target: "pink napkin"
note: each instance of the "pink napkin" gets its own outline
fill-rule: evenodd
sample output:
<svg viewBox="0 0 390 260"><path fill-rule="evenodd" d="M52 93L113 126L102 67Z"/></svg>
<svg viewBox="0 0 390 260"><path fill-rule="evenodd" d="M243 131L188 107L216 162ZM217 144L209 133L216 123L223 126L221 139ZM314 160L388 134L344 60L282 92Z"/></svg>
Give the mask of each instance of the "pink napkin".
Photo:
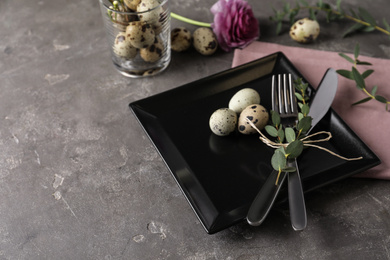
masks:
<svg viewBox="0 0 390 260"><path fill-rule="evenodd" d="M381 164L356 176L369 178L384 179L390 180L390 139L388 134L390 126L390 112L385 111L385 104L372 100L366 103L355 106L351 106L351 104L366 97L366 95L356 88L354 81L339 76L339 84L337 93L334 101L332 107L354 131L370 148L381 160ZM292 47L263 42L255 42L242 50L236 49L234 55L232 67L234 67L279 51L283 52L305 78L310 82L312 86L317 87L328 68L351 70L352 64L343 59L335 52L321 51L298 47ZM366 80L367 89L370 91L373 86L377 85L378 89L377 94L390 99L390 75L389 71L390 65L390 60L362 56L358 56L360 60L370 62L374 66L361 66L357 68L361 73L367 69L373 69L374 73L369 76Z"/></svg>

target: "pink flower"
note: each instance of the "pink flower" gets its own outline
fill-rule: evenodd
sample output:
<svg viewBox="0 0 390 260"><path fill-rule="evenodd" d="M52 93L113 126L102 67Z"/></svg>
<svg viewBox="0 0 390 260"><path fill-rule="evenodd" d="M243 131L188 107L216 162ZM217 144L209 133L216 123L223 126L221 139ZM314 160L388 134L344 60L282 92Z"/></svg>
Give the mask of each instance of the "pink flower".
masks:
<svg viewBox="0 0 390 260"><path fill-rule="evenodd" d="M214 23L211 25L221 48L226 52L230 51L234 48L243 48L255 40L259 38L260 32L258 22L254 16L250 6L245 0L220 0L212 6L210 10L214 15Z"/></svg>

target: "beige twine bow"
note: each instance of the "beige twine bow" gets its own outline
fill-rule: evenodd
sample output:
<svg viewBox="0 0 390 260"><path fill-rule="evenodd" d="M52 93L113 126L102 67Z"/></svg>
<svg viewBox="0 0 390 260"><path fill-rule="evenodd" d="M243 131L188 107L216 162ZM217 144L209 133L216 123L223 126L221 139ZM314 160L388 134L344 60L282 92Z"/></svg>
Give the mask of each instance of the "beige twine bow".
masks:
<svg viewBox="0 0 390 260"><path fill-rule="evenodd" d="M332 137L332 133L325 131L321 131L316 133L315 133L305 137L300 140L302 141L304 146L317 148L318 149L323 150L335 156L347 161L348 161L360 160L364 158L362 156L355 158L347 158L337 154L323 147L317 145L311 144L314 143L329 141ZM261 135L259 138L262 142L266 144L266 145L276 149L280 147L282 147L286 148L289 144L290 143L277 143L270 140L248 119L246 119L253 128ZM322 139L316 140L306 140L308 139L315 136L321 134L325 134L329 136L327 137Z"/></svg>

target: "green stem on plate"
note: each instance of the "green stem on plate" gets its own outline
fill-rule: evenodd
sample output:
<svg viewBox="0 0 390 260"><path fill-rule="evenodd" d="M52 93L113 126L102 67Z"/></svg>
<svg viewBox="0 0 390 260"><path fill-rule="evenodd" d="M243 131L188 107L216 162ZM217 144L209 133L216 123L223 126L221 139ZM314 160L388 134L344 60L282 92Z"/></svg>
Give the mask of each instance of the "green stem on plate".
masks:
<svg viewBox="0 0 390 260"><path fill-rule="evenodd" d="M206 23L193 20L179 15L175 13L171 12L171 17L175 19L179 20L186 23L202 27L211 27L211 23Z"/></svg>

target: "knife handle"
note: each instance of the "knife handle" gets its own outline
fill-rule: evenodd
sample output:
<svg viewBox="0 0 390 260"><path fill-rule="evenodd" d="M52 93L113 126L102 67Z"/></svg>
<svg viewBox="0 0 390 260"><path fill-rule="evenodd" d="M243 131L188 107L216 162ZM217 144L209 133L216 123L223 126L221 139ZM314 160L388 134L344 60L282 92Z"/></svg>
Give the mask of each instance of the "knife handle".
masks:
<svg viewBox="0 0 390 260"><path fill-rule="evenodd" d="M291 223L294 230L297 231L305 229L307 225L307 219L305 203L302 186L302 184L296 159L295 159L288 162L289 166L292 166L296 168L296 172L290 172L288 175L288 193L289 207Z"/></svg>
<svg viewBox="0 0 390 260"><path fill-rule="evenodd" d="M259 226L265 219L273 205L282 185L283 185L287 175L285 172L281 172L277 185L275 185L278 176L278 172L274 170L268 177L255 198L250 207L247 216L247 221L250 225L255 226Z"/></svg>

